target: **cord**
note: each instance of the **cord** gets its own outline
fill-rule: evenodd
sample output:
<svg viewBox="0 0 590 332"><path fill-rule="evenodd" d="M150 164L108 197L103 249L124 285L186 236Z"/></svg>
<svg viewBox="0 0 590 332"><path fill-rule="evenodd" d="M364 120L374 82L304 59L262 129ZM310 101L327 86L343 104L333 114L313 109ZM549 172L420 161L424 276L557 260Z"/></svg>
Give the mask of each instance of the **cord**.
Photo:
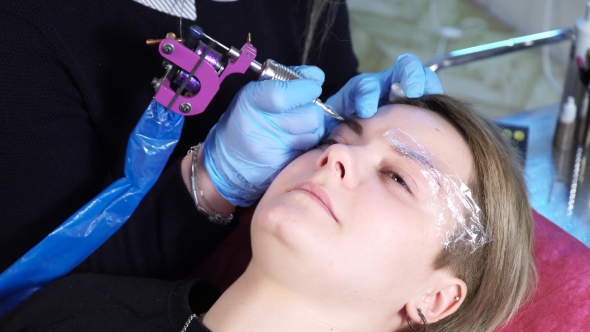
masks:
<svg viewBox="0 0 590 332"><path fill-rule="evenodd" d="M550 86L552 88L557 92L563 91L562 85L557 82L552 73L550 64L549 49L549 45L542 46L542 66L544 75ZM553 5L553 0L545 0L545 4L543 21L542 30L545 31L549 30L550 23L551 19L551 13Z"/></svg>
<svg viewBox="0 0 590 332"><path fill-rule="evenodd" d="M183 38L182 21L182 17L184 9L184 6L185 0L181 0L181 6L179 16L179 35L182 40Z"/></svg>
<svg viewBox="0 0 590 332"><path fill-rule="evenodd" d="M449 40L451 40L474 36L487 30L488 24L485 20L475 17L466 18L460 21L456 27L446 26L441 26L440 20L437 14L438 10L438 0L430 0L429 5L429 9L430 21L435 31L441 36L436 51L435 56L441 55L445 53L446 47ZM556 80L552 73L549 52L549 45L542 46L542 63L543 73L550 87L560 93L563 89L562 85ZM545 0L544 12L542 30L545 31L549 30L551 19L551 14L553 6L553 0ZM490 1L487 2L488 6Z"/></svg>
<svg viewBox="0 0 590 332"><path fill-rule="evenodd" d="M439 18L437 14L438 10L438 0L430 0L429 5L429 11L430 21L434 29L441 37L435 53L435 56L444 54L449 40L459 39L465 37L471 37L486 31L488 27L488 23L484 20L480 18L474 17L465 18L460 21L459 22L456 27L448 26L441 26Z"/></svg>

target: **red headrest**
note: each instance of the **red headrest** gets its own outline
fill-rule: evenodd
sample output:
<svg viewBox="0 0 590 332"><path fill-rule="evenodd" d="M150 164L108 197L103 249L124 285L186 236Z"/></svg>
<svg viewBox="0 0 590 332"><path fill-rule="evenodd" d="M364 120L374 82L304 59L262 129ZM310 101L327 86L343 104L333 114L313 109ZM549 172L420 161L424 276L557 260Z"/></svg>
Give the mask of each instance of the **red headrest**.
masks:
<svg viewBox="0 0 590 332"><path fill-rule="evenodd" d="M516 316L501 332L530 331L589 331L588 323L590 319L590 249L570 235L538 213L533 212L535 224L535 246L536 262L539 275L539 281L538 288L531 302L522 308Z"/></svg>

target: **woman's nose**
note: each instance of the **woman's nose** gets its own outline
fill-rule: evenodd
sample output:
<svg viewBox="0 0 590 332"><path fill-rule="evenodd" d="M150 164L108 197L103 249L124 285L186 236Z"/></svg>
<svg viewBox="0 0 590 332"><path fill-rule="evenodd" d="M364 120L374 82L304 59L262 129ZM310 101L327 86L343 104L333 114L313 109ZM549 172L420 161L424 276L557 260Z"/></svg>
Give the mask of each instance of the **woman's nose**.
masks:
<svg viewBox="0 0 590 332"><path fill-rule="evenodd" d="M335 144L328 147L324 152L318 161L318 165L320 168L324 168L332 175L341 181L346 187L353 187L357 184L359 177L357 170L357 162L356 164L353 148L342 144Z"/></svg>

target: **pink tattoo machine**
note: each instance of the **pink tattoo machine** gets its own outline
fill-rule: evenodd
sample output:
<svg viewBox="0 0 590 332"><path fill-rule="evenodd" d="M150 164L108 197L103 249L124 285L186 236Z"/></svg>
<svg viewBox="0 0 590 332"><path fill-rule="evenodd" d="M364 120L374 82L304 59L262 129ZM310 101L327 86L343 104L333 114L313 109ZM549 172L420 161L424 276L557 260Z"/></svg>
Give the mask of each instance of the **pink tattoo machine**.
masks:
<svg viewBox="0 0 590 332"><path fill-rule="evenodd" d="M285 81L301 78L295 71L270 59L262 64L254 60L258 51L250 42L250 37L240 50L234 47L227 47L205 34L200 27L194 25L189 28L191 35L199 39L198 45L192 49L186 46L171 33L159 43L159 52L165 59L163 65L166 71L162 78L154 78L152 84L156 91L154 99L174 112L186 116L199 114L203 112L219 89L222 81L229 75L233 73L245 73L248 68L258 73L258 80L264 80L273 79ZM312 101L324 110L324 112L338 119L343 120L331 107L317 99ZM226 57L212 48L216 45L220 47L226 52ZM209 45L205 44L202 40L209 40ZM148 45L155 41L147 41Z"/></svg>

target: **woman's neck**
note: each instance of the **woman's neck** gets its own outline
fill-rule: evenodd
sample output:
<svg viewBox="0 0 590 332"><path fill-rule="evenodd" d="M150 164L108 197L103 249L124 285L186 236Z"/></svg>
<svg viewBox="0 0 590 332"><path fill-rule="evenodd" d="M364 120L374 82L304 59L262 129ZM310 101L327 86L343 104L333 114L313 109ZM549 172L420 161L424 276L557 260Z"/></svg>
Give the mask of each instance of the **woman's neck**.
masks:
<svg viewBox="0 0 590 332"><path fill-rule="evenodd" d="M254 331L342 331L345 320L334 316L334 310L326 310L319 305L315 305L312 301L303 298L283 287L263 277L250 265L242 276L229 288L225 291L204 317L203 322L212 332Z"/></svg>

